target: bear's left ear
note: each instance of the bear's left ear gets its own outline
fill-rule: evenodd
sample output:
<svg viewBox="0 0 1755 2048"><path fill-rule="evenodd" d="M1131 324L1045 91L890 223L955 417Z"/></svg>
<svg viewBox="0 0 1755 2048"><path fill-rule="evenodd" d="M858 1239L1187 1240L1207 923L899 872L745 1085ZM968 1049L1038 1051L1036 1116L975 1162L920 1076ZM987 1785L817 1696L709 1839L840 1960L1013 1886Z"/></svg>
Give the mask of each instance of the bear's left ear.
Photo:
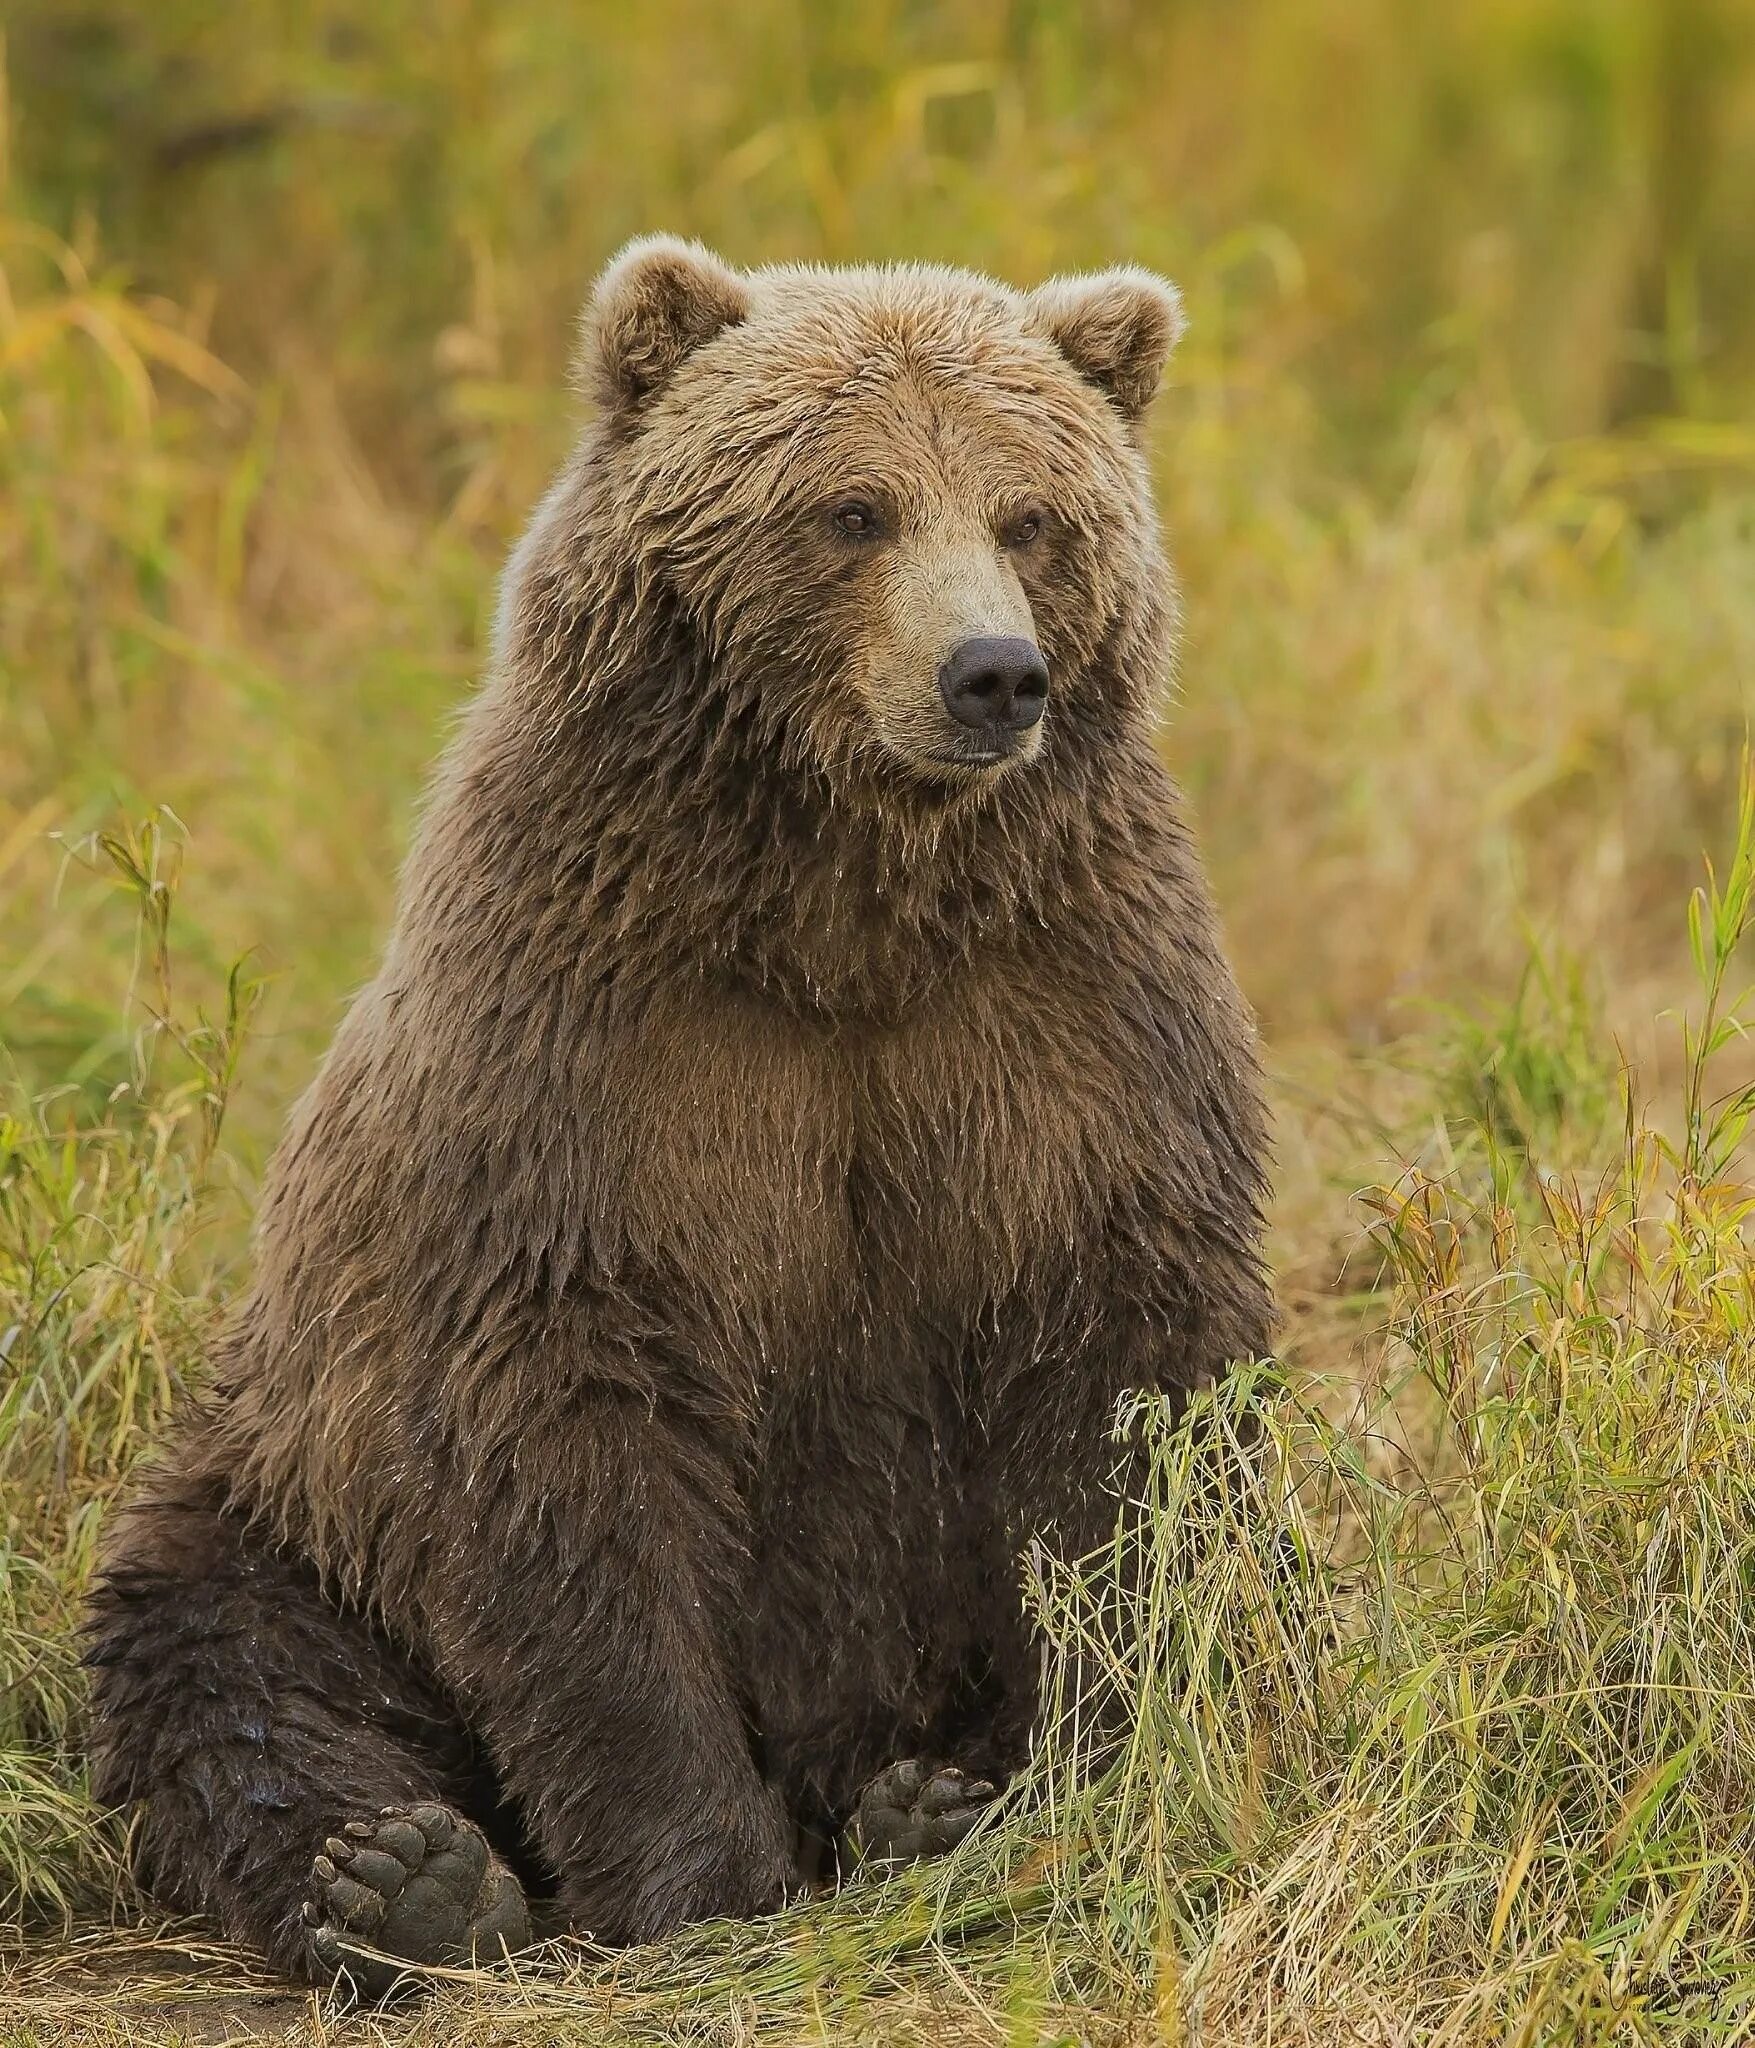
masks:
<svg viewBox="0 0 1755 2048"><path fill-rule="evenodd" d="M1124 267L1086 276L1051 279L1026 297L1034 321L1085 378L1102 390L1131 425L1141 419L1157 391L1166 362L1185 325L1179 293L1167 280L1141 267Z"/></svg>
<svg viewBox="0 0 1755 2048"><path fill-rule="evenodd" d="M690 353L748 315L749 295L746 281L700 244L662 234L631 241L609 264L598 279L584 313L579 361L580 377L591 397L608 412L632 412L663 387Z"/></svg>

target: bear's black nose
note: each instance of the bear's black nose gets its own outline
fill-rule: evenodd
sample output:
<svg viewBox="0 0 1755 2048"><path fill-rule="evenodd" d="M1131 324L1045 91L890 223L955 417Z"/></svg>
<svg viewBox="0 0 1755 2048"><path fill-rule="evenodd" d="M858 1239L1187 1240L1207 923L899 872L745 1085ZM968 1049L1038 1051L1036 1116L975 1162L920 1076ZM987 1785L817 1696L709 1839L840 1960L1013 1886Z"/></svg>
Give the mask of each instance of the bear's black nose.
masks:
<svg viewBox="0 0 1755 2048"><path fill-rule="evenodd" d="M973 728L1013 733L1025 731L1043 717L1049 679L1044 659L1033 641L1020 637L983 636L967 640L956 647L940 669L937 683L947 710L961 724Z"/></svg>

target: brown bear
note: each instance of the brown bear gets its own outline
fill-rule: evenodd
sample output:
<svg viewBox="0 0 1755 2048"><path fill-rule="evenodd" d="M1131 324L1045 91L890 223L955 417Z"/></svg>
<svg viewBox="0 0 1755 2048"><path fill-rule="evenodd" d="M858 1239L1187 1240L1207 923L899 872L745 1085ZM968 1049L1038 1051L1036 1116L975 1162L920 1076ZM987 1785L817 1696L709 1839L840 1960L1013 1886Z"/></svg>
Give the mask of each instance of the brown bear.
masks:
<svg viewBox="0 0 1755 2048"><path fill-rule="evenodd" d="M581 352L595 419L509 564L488 678L435 779L386 955L292 1118L264 1194L253 1283L220 1344L213 1383L113 1527L91 1621L97 1791L138 1803L146 1878L166 1903L210 1913L292 1973L380 1994L396 1975L349 1946L430 1962L518 1946L545 1895L556 1920L615 1944L773 1908L851 1824L872 1856L927 1854L956 1842L1028 1748L1040 1677L1015 1561L1033 1535L1082 1551L1112 1525L1113 1411L1129 1388L1191 1389L1269 1341L1260 1243L1264 1140L1253 1035L1154 734L1174 615L1139 434L1180 320L1170 287L1132 269L1017 290L944 268L732 270L700 247L658 237L625 250L595 288Z"/></svg>

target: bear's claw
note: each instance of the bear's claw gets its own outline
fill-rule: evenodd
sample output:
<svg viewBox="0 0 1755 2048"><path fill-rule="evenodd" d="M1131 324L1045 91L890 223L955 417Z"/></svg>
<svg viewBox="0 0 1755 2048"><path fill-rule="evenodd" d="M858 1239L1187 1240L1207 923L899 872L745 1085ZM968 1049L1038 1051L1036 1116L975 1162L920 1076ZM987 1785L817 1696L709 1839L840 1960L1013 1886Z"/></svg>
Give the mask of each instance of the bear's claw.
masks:
<svg viewBox="0 0 1755 2048"><path fill-rule="evenodd" d="M861 1794L848 1832L858 1864L890 1867L945 1854L960 1844L996 1796L996 1787L987 1780L970 1780L953 1765L935 1768L917 1758L893 1763L870 1781Z"/></svg>
<svg viewBox="0 0 1755 2048"><path fill-rule="evenodd" d="M311 1889L303 1907L307 1946L315 1973L362 1999L385 1998L406 1974L398 1962L358 1954L355 1943L407 1964L452 1964L491 1961L528 1945L531 1935L528 1909L516 1878L494 1857L479 1829L441 1806L423 1804L406 1810L384 1809L375 1822L353 1821L327 1840L312 1864Z"/></svg>

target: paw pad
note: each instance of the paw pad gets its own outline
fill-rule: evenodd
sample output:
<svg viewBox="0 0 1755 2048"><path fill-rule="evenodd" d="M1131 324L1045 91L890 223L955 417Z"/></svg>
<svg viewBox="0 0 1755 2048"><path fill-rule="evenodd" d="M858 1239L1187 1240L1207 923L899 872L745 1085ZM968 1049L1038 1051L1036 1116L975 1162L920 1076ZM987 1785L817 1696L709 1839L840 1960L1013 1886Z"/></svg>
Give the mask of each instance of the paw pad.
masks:
<svg viewBox="0 0 1755 2048"><path fill-rule="evenodd" d="M865 1786L848 1832L860 1864L895 1866L948 1853L964 1840L996 1796L996 1787L988 1780L972 1780L952 1765L936 1769L919 1759L906 1759L891 1765Z"/></svg>
<svg viewBox="0 0 1755 2048"><path fill-rule="evenodd" d="M439 1805L425 1804L406 1809L383 1809L375 1821L353 1821L327 1840L313 1862L310 1890L303 1908L308 1948L317 1975L345 1984L355 1995L376 2000L387 1995L403 1973L396 1963L357 1954L357 1947L371 1948L408 1964L484 1963L529 1944L529 1913L516 1879L494 1858L480 1830Z"/></svg>

